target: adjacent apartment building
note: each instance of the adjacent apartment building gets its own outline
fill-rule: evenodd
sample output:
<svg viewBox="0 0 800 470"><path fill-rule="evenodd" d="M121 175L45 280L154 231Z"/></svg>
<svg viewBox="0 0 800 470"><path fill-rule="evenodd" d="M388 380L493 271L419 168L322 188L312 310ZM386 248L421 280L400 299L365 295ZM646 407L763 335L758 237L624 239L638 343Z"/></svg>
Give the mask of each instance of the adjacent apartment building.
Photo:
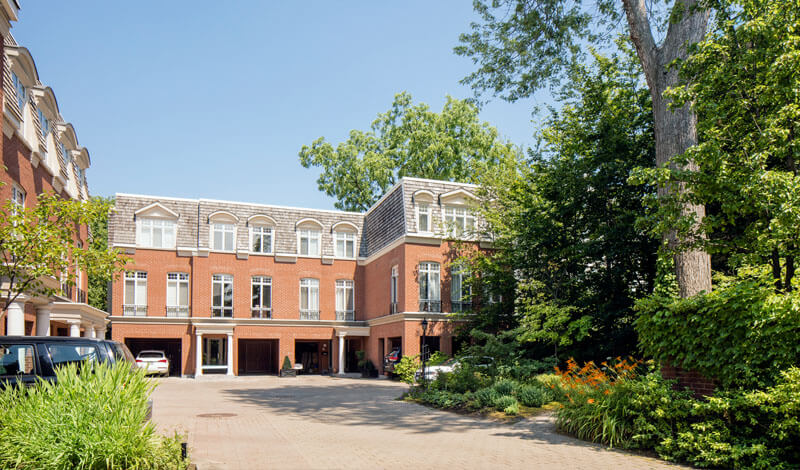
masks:
<svg viewBox="0 0 800 470"><path fill-rule="evenodd" d="M3 134L0 144L2 163L0 170L0 195L3 201L12 201L20 210L32 207L37 203L37 196L42 193L55 193L64 198L83 200L89 197L86 174L91 162L87 149L79 144L75 129L62 115L53 90L41 82L34 60L29 51L18 44L10 33L11 22L17 20L19 5L15 0L0 0L0 56L2 60L2 86L0 90L0 104L3 116ZM10 305L0 324L0 334L15 335L49 335L103 337L106 331L107 313L86 305L87 277L79 271L74 285L55 278L41 279L44 284L60 291L60 295L47 297L23 294ZM85 226L80 228L78 244L88 244L88 230ZM0 279L0 290L8 289L8 279Z"/></svg>
<svg viewBox="0 0 800 470"><path fill-rule="evenodd" d="M453 353L455 324L448 313L469 311L472 304L463 269L457 268L456 251L481 248L485 243L475 238L476 219L472 211L476 189L472 185L404 177L365 213L307 209L225 201L119 194L109 224L109 244L128 253L132 262L111 288L112 338L127 344L135 352L145 349L164 349L170 358L172 375L277 373L285 357L308 373L340 373L357 371L356 352L360 350L380 369L384 354L399 346L406 355L421 352L423 319L427 320L427 349Z"/></svg>

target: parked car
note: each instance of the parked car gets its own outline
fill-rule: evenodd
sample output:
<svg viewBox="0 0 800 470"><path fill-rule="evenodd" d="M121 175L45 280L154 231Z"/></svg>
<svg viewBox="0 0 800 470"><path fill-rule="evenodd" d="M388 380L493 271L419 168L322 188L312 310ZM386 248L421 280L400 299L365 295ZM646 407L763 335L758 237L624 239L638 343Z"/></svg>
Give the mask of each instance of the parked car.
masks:
<svg viewBox="0 0 800 470"><path fill-rule="evenodd" d="M137 355L135 360L138 367L144 370L146 374L158 374L162 376L166 376L169 375L169 361L164 351L156 350L143 350Z"/></svg>
<svg viewBox="0 0 800 470"><path fill-rule="evenodd" d="M451 358L441 364L433 366L426 366L424 378L429 381L435 380L441 374L451 373L456 370L464 364L469 364L478 369L488 369L494 362L493 358L486 356L479 357L475 356L466 356L459 358ZM422 368L415 372L415 380L419 382L423 379Z"/></svg>
<svg viewBox="0 0 800 470"><path fill-rule="evenodd" d="M392 351L385 355L383 361L384 373L393 374L394 372L394 366L401 360L402 356L401 352L401 348L397 347L392 349Z"/></svg>

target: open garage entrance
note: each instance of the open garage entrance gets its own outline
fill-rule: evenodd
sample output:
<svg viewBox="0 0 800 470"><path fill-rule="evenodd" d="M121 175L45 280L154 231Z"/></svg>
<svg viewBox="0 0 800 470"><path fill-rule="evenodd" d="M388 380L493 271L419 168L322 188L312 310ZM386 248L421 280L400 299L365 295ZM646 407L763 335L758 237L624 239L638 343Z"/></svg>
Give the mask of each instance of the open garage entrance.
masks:
<svg viewBox="0 0 800 470"><path fill-rule="evenodd" d="M140 351L147 350L154 350L163 351L169 361L169 376L181 376L182 366L182 352L181 339L177 338L173 338L165 339L161 338L157 339L147 338L126 338L124 341L135 357Z"/></svg>
<svg viewBox="0 0 800 470"><path fill-rule="evenodd" d="M277 374L278 370L278 340L262 339L238 339L238 375L255 374Z"/></svg>
<svg viewBox="0 0 800 470"><path fill-rule="evenodd" d="M330 370L330 341L295 340L295 363L303 364L303 368L298 372L304 374L328 374Z"/></svg>

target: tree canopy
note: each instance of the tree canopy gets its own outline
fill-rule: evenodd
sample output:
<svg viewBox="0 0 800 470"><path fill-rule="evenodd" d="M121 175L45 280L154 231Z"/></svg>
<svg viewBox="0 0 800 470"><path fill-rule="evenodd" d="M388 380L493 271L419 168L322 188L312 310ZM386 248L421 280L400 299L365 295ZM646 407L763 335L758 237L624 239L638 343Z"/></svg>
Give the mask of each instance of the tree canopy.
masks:
<svg viewBox="0 0 800 470"><path fill-rule="evenodd" d="M518 149L501 139L496 129L487 123L479 120L477 107L469 102L448 96L441 113L433 112L425 103L413 104L411 94L403 92L395 96L391 109L377 116L367 131L352 130L347 140L334 146L322 136L308 146L303 146L299 153L300 163L306 168L321 167L322 172L317 181L319 189L336 199L335 207L343 210L364 211L380 198L400 178L406 176L465 182L476 182L478 175L508 156L518 153Z"/></svg>

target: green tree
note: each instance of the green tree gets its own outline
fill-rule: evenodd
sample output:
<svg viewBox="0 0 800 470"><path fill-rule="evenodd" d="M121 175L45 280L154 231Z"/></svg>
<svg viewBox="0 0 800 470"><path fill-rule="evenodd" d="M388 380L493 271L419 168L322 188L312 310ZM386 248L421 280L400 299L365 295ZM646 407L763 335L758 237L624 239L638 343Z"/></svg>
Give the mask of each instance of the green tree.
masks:
<svg viewBox="0 0 800 470"><path fill-rule="evenodd" d="M652 291L658 242L635 224L643 209L642 197L655 191L652 187L627 185L630 171L637 166L652 166L654 161L654 138L649 94L630 53L606 58L596 55L592 66L576 66L571 73L571 83L560 95L565 100L562 109L551 113L541 134L541 144L527 162L519 162L516 171L489 171L481 192L481 212L494 239L495 250L480 257L473 270L483 274L488 290L516 300L489 305L475 317L476 327L489 331L521 327L521 339L558 346L571 346L571 353L587 358L629 353L635 346L633 302Z"/></svg>
<svg viewBox="0 0 800 470"><path fill-rule="evenodd" d="M38 196L37 204L29 209L20 207L7 200L0 211L0 277L4 283L2 294L2 316L9 305L24 294L34 296L51 296L60 292L59 277L65 277L67 282L75 283L75 267L86 272L89 278L110 278L124 267L125 259L118 251L99 248L90 243L82 247L76 243L80 228L106 216L110 207L107 202L98 200L80 201L61 198L53 194L42 194Z"/></svg>
<svg viewBox="0 0 800 470"><path fill-rule="evenodd" d="M335 146L321 137L308 146L303 146L299 154L300 163L306 168L321 167L322 173L317 181L319 189L337 200L334 206L344 210L365 211L374 203L400 178L407 176L466 182L474 182L481 172L507 156L519 152L514 146L501 140L496 129L478 118L478 109L471 103L448 96L441 113L432 112L425 103L413 104L411 95L404 92L396 95L390 110L377 116L368 131L352 130L347 140Z"/></svg>
<svg viewBox="0 0 800 470"><path fill-rule="evenodd" d="M88 303L95 308L105 311L110 311L110 306L108 303L108 287L113 278L110 276L90 276L88 279ZM106 212L105 217L97 217L91 220L89 227L92 248L98 250L107 250L108 244L108 212ZM97 196L92 198L94 200L109 207L113 207L114 203L114 197L105 198Z"/></svg>
<svg viewBox="0 0 800 470"><path fill-rule="evenodd" d="M668 65L687 56L686 46L700 41L705 35L710 11L700 0L681 0L658 2L642 0L597 0L593 2L569 0L474 0L474 6L482 21L471 24L472 32L460 36L461 45L455 48L456 54L471 57L478 69L463 80L479 91L489 91L511 101L530 96L537 90L568 77L573 67L586 59L584 52L587 44L609 47L608 37L624 17L627 21L628 31L651 95L655 141L656 166L691 170L696 168L696 163L690 160L679 163L673 157L680 155L697 142L695 114L688 105L669 108L669 100L663 96L664 90L679 83L677 70ZM698 248L689 248L674 253L676 276L681 295L687 297L711 289L710 257ZM696 224L702 223L705 213L704 206L685 199L682 210L693 218ZM684 190L681 186L661 186L658 190L663 197ZM676 243L676 231L669 230L663 234L670 243ZM663 35L660 45L656 39Z"/></svg>
<svg viewBox="0 0 800 470"><path fill-rule="evenodd" d="M682 85L667 91L676 106L691 105L699 117L698 127L700 143L675 160L682 163L694 160L701 170L691 172L666 169L644 171L636 179L664 185L681 185L689 190L661 202L651 220L654 231L662 230L666 226L677 227L686 243L719 254L728 265L720 268L734 269L744 266L769 266L777 291L791 291L800 249L800 180L797 169L800 158L800 30L800 0L716 0L712 3L717 13L713 29L706 39L694 47L692 55L680 64ZM702 225L693 224L680 209L687 202L709 206L709 215Z"/></svg>

